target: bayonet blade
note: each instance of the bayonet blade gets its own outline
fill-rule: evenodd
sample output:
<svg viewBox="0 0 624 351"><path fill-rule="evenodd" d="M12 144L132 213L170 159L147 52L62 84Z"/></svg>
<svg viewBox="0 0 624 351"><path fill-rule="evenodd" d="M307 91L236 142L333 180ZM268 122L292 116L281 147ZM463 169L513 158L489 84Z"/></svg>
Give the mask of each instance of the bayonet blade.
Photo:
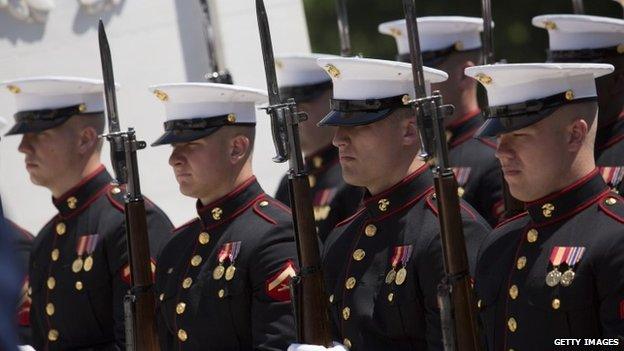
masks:
<svg viewBox="0 0 624 351"><path fill-rule="evenodd" d="M113 70L111 54L110 49L105 30L102 20L100 20L98 30L99 45L104 85L106 112L108 120L109 133L119 132L120 130L117 107L114 75Z"/></svg>
<svg viewBox="0 0 624 351"><path fill-rule="evenodd" d="M572 0L574 14L584 14L584 5L583 0Z"/></svg>
<svg viewBox="0 0 624 351"><path fill-rule="evenodd" d="M491 4L491 0L482 0L482 9L483 27L484 25L483 33L482 56L483 56L484 64L491 64L495 63L495 58L493 44L493 32L492 21Z"/></svg>
<svg viewBox="0 0 624 351"><path fill-rule="evenodd" d="M424 98L427 97L424 75L422 55L421 54L420 45L414 0L403 0L403 4L405 15L408 34L408 39L409 43L413 77L415 88L415 93L416 99Z"/></svg>
<svg viewBox="0 0 624 351"><path fill-rule="evenodd" d="M267 88L269 99L269 105L277 105L282 102L280 96L277 82L274 56L271 37L267 14L263 0L256 0L256 10L262 49L267 84Z"/></svg>
<svg viewBox="0 0 624 351"><path fill-rule="evenodd" d="M348 57L352 55L350 38L350 34L348 17L347 4L347 0L336 0L335 2L336 8L338 28L340 39L341 52L341 56Z"/></svg>

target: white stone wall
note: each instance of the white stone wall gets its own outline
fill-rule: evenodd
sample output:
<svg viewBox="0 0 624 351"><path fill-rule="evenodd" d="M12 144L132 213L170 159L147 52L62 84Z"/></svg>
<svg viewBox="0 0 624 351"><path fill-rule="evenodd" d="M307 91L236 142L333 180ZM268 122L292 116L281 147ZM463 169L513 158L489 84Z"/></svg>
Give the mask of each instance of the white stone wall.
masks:
<svg viewBox="0 0 624 351"><path fill-rule="evenodd" d="M77 0L55 0L56 5L43 24L25 22L14 18L5 10L0 9L0 80L39 75L68 75L100 78L101 72L97 36L97 21L101 17L105 23L112 52L116 81L122 86L117 97L122 127L135 126L139 138L150 142L156 139L162 130L163 107L145 88L152 84L169 82L202 81L207 67L207 55L201 27L201 13L199 2L195 0L124 0L111 10L92 15L81 8ZM266 89L255 12L255 0L215 0L215 5L226 64L232 73L236 84ZM48 190L31 184L23 164L23 155L16 151L21 137L3 137L0 143L0 189L5 210L9 217L35 234L55 213ZM167 163L170 147L162 146L140 151L139 156L142 188L144 193L162 207L175 224L179 225L194 217L194 201L179 194L175 180ZM310 52L302 0L266 0L276 53L283 52ZM274 192L286 165L276 165L270 160L274 154L268 118L263 111L259 111L254 167L260 181L269 194ZM0 115L10 121L14 112L13 96L3 89L0 93ZM103 151L104 163L109 166L108 147Z"/></svg>

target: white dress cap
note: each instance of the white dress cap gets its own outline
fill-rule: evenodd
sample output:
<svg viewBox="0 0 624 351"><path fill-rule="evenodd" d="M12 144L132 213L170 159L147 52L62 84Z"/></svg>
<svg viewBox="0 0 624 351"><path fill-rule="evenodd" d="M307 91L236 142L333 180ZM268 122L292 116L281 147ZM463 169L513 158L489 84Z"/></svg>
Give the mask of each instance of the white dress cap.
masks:
<svg viewBox="0 0 624 351"><path fill-rule="evenodd" d="M408 94L413 98L415 96L411 64L393 61L352 57L338 57L334 58L324 58L318 59L317 64L327 72L333 81L333 98L341 100L355 100L378 99ZM424 73L427 91L429 94L431 83L437 83L445 81L449 77L445 72L424 66Z"/></svg>
<svg viewBox="0 0 624 351"><path fill-rule="evenodd" d="M277 80L279 88L312 85L330 80L325 71L316 64L317 59L322 58L327 58L338 57L334 55L318 54L283 54L276 55L275 59Z"/></svg>
<svg viewBox="0 0 624 351"><path fill-rule="evenodd" d="M16 111L26 111L63 108L83 104L86 108L83 112L87 113L92 112L102 112L104 109L104 100L103 96L104 86L102 80L73 77L51 76L46 76L42 77L37 77L11 80L0 83L0 87L5 87L15 96Z"/></svg>
<svg viewBox="0 0 624 351"><path fill-rule="evenodd" d="M504 64L486 65L470 67L465 69L465 74L479 81L487 89L488 102L490 106L496 106L520 103L534 99L539 99L558 94L567 92L571 100L576 99L597 96L596 91L595 79L613 72L614 66L605 64L549 63L528 63L526 64Z"/></svg>
<svg viewBox="0 0 624 351"><path fill-rule="evenodd" d="M593 49L612 47L618 47L618 53L624 54L624 20L614 18L583 15L556 14L552 15L543 15L532 18L532 24L537 27L548 29L550 50L558 51Z"/></svg>
<svg viewBox="0 0 624 351"><path fill-rule="evenodd" d="M235 123L256 123L256 105L266 103L268 99L266 91L239 86L214 83L171 83L152 86L148 88L165 105L165 121L207 118L233 114L235 118Z"/></svg>
<svg viewBox="0 0 624 351"><path fill-rule="evenodd" d="M429 16L417 18L417 20L421 51L423 52L440 50L452 47L459 51L476 49L481 47L481 38L480 34L483 30L483 22L482 18L457 16ZM380 33L389 35L394 37L396 41L399 55L409 54L409 43L406 22L404 19L381 23L378 28Z"/></svg>

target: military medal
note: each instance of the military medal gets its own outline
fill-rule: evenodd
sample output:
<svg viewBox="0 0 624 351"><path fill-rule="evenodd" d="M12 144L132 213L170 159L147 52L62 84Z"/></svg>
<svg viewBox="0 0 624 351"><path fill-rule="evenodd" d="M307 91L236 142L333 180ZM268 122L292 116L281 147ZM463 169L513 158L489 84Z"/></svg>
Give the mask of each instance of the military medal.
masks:
<svg viewBox="0 0 624 351"><path fill-rule="evenodd" d="M84 261L84 267L83 267L86 272L90 271L92 269L93 265L93 260L92 256L88 256Z"/></svg>
<svg viewBox="0 0 624 351"><path fill-rule="evenodd" d="M616 189L617 185L621 183L624 177L624 167L599 167L601 173L604 180L611 189Z"/></svg>
<svg viewBox="0 0 624 351"><path fill-rule="evenodd" d="M83 267L83 261L81 257L79 257L75 259L72 264L72 271L75 273L77 273L81 271Z"/></svg>
<svg viewBox="0 0 624 351"><path fill-rule="evenodd" d="M230 251L229 256L230 265L225 272L225 279L228 281L232 280L235 274L236 270L234 263L240 251L241 241L236 241L238 242L234 242L230 243L232 248Z"/></svg>
<svg viewBox="0 0 624 351"><path fill-rule="evenodd" d="M545 280L547 285L550 287L554 287L560 283L562 275L558 268L562 262L565 256L566 251L566 247L553 247L549 259L553 266L553 270L548 273Z"/></svg>
<svg viewBox="0 0 624 351"><path fill-rule="evenodd" d="M385 284L390 284L395 281L397 273L396 268L397 267L401 257L403 249L403 246L399 246L394 248L393 254L391 258L391 269L387 274L385 280Z"/></svg>
<svg viewBox="0 0 624 351"><path fill-rule="evenodd" d="M225 272L225 268L223 263L228 256L231 249L231 243L225 243L221 248L218 254L218 265L213 271L213 278L214 280L218 280L222 278Z"/></svg>
<svg viewBox="0 0 624 351"><path fill-rule="evenodd" d="M570 286L572 282L575 277L575 273L572 268L576 265L583 255L585 251L585 247L573 247L568 249L570 249L568 254L565 260L569 268L567 271L562 274L561 281L561 285L565 287Z"/></svg>
<svg viewBox="0 0 624 351"><path fill-rule="evenodd" d="M407 269L406 271L407 263L409 262L413 248L412 245L407 245L402 247L401 259L401 263L402 267L397 273L395 280L396 285L401 285L405 282L407 275Z"/></svg>
<svg viewBox="0 0 624 351"><path fill-rule="evenodd" d="M91 235L85 235L78 237L76 245L76 252L78 257L73 261L72 266L72 272L77 273L83 269L86 271L90 271L93 265L93 260L91 256L87 257L87 259L83 261L83 255L86 253L90 255L94 250L99 236L100 235L96 234Z"/></svg>

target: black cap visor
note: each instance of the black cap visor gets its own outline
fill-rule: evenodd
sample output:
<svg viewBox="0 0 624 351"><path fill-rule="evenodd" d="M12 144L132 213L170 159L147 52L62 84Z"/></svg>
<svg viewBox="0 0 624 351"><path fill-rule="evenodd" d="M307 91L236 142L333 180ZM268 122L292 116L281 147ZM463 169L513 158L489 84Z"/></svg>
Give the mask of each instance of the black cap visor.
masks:
<svg viewBox="0 0 624 351"><path fill-rule="evenodd" d="M388 116L395 110L399 108L410 108L409 101L409 95L405 94L386 98L361 100L345 100L331 99L330 102L331 111L318 124L318 126L353 126L370 124L380 120Z"/></svg>
<svg viewBox="0 0 624 351"><path fill-rule="evenodd" d="M211 135L224 125L245 125L254 126L256 123L236 123L236 119L234 114L228 114L211 117L173 120L168 121L164 123L165 133L150 145L155 146L175 143L188 142L193 141Z"/></svg>
<svg viewBox="0 0 624 351"><path fill-rule="evenodd" d="M475 134L474 138L487 137L494 137L498 135L515 131L532 125L550 116L559 108L565 105L593 101L597 101L597 97L587 97L572 100L568 92L553 95L540 99L536 99L514 104L489 107L486 111L486 120Z"/></svg>
<svg viewBox="0 0 624 351"><path fill-rule="evenodd" d="M67 121L71 117L79 114L84 115L95 115L100 116L102 112L95 112L83 113L84 105L75 105L67 107L56 109L33 110L29 111L22 111L15 113L14 118L16 122L5 135L16 135L30 133L36 133L51 129L61 125Z"/></svg>

